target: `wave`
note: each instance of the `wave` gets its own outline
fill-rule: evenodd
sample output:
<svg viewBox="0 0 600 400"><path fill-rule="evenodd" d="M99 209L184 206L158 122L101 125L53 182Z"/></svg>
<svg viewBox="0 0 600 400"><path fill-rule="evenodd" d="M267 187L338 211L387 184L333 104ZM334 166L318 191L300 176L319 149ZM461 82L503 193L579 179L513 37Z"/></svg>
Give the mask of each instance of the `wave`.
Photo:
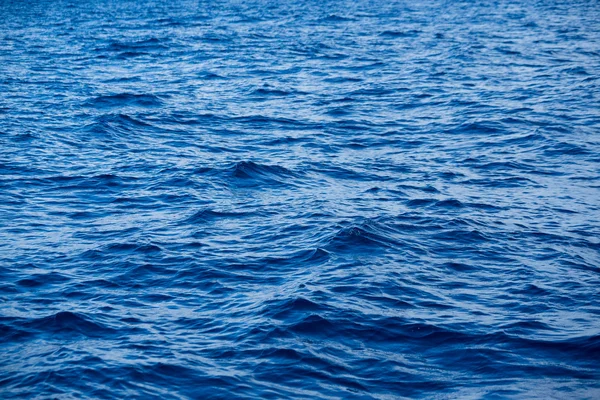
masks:
<svg viewBox="0 0 600 400"><path fill-rule="evenodd" d="M260 88L251 92L252 95L269 97L288 96L293 95L291 94L296 94L295 92L271 88Z"/></svg>
<svg viewBox="0 0 600 400"><path fill-rule="evenodd" d="M379 36L391 38L401 38L414 37L420 34L422 32L418 30L405 30L407 31L399 30L385 30L379 34Z"/></svg>
<svg viewBox="0 0 600 400"><path fill-rule="evenodd" d="M151 38L134 41L113 41L104 47L102 48L97 48L96 51L121 52L138 52L143 50L144 52L162 50L170 50L172 44L166 39L160 39L152 36Z"/></svg>
<svg viewBox="0 0 600 400"><path fill-rule="evenodd" d="M248 212L224 211L217 211L209 209L203 209L198 211L191 216L185 219L183 222L191 224L196 224L213 221L221 219L230 219L241 218L254 215Z"/></svg>
<svg viewBox="0 0 600 400"><path fill-rule="evenodd" d="M319 18L318 22L350 22L356 20L352 17L348 16L344 16L336 14L330 14L320 19Z"/></svg>
<svg viewBox="0 0 600 400"><path fill-rule="evenodd" d="M92 134L94 139L103 140L120 140L127 137L139 140L138 135L145 130L152 130L156 131L155 127L148 123L123 113L110 113L97 116L94 122L84 127L84 131Z"/></svg>
<svg viewBox="0 0 600 400"><path fill-rule="evenodd" d="M364 251L375 250L378 248L398 248L402 247L404 243L399 238L397 234L391 227L370 219L366 219L358 223L352 223L342 228L331 237L328 240L324 249L334 252L353 251L357 248L361 248Z"/></svg>
<svg viewBox="0 0 600 400"><path fill-rule="evenodd" d="M28 319L20 318L13 318L8 321L12 326L11 331L19 331L23 334L28 335L50 335L54 336L59 335L68 336L77 335L81 335L92 338L104 337L106 335L115 335L119 331L95 321L93 318L83 314L66 311L62 311L45 317Z"/></svg>
<svg viewBox="0 0 600 400"><path fill-rule="evenodd" d="M297 173L284 167L276 165L259 164L252 161L241 161L234 164L229 170L234 183L241 185L252 186L264 184L291 185L301 177Z"/></svg>
<svg viewBox="0 0 600 400"><path fill-rule="evenodd" d="M102 108L117 108L130 106L143 107L158 107L163 105L162 99L156 95L144 94L121 93L113 95L99 96L93 99L89 100L86 104L91 107Z"/></svg>

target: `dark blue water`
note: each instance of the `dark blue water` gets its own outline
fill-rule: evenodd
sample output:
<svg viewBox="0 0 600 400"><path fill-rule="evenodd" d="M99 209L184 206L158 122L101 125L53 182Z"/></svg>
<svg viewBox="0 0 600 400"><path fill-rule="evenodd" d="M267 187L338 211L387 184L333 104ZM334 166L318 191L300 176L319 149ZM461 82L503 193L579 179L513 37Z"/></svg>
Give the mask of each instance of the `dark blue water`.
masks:
<svg viewBox="0 0 600 400"><path fill-rule="evenodd" d="M232 1L144 1L0 1L0 397L48 399L367 398L600 398L600 4L595 1Z"/></svg>

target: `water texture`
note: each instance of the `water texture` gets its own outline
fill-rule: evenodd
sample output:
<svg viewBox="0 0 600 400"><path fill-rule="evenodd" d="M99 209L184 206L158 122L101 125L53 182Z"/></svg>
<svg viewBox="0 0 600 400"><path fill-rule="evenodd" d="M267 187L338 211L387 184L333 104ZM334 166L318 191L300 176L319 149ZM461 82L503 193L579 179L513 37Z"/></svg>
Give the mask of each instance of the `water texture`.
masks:
<svg viewBox="0 0 600 400"><path fill-rule="evenodd" d="M96 0L84 1L0 1L0 398L188 399L255 398L329 399L456 398L600 398L600 4L596 1L378 1L358 0L282 1Z"/></svg>

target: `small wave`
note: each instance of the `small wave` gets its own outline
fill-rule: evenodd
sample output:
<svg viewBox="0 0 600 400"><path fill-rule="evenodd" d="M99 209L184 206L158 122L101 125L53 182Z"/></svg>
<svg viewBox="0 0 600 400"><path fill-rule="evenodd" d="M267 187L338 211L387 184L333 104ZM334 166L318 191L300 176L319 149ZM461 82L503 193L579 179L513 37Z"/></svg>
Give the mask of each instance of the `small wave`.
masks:
<svg viewBox="0 0 600 400"><path fill-rule="evenodd" d="M303 265L307 267L321 265L327 262L331 256L330 252L321 248L316 248L314 249L302 250L283 256L273 256L263 257L257 260L255 263L263 267L271 267L273 270L286 267L287 268L291 268L297 265Z"/></svg>
<svg viewBox="0 0 600 400"><path fill-rule="evenodd" d="M68 282L70 279L62 274L54 272L55 273L39 274L32 275L28 278L22 279L16 282L20 286L32 288L50 285L60 284Z"/></svg>
<svg viewBox="0 0 600 400"><path fill-rule="evenodd" d="M395 248L403 244L402 242L395 238L396 234L393 229L374 220L366 219L359 223L351 224L341 229L329 239L327 245L323 247L328 251L337 252L341 252L361 248L364 252L370 248L374 250L378 248Z"/></svg>
<svg viewBox="0 0 600 400"><path fill-rule="evenodd" d="M455 128L447 131L448 134L456 134L460 135L465 134L478 134L495 135L505 133L505 128L499 122L491 121L476 121L478 122L466 123L462 124Z"/></svg>
<svg viewBox="0 0 600 400"><path fill-rule="evenodd" d="M544 154L550 157L573 156L582 156L594 154L583 146L572 143L560 142L552 146L549 146L544 149Z"/></svg>
<svg viewBox="0 0 600 400"><path fill-rule="evenodd" d="M253 214L247 212L225 211L217 211L210 209L202 209L191 216L187 218L183 221L184 223L195 224L213 221L221 219L242 218Z"/></svg>
<svg viewBox="0 0 600 400"><path fill-rule="evenodd" d="M231 42L235 39L235 35L230 34L226 34L213 32L214 33L209 33L205 34L202 36L202 40L209 43L215 43L226 44Z"/></svg>
<svg viewBox="0 0 600 400"><path fill-rule="evenodd" d="M418 30L408 30L404 31L396 30L385 30L379 34L379 36L391 38L401 38L414 37L420 34L422 32Z"/></svg>
<svg viewBox="0 0 600 400"><path fill-rule="evenodd" d="M446 242L456 243L458 245L465 244L479 244L484 243L489 241L490 239L480 231L471 229L473 230L452 230L446 231L436 234L432 238L438 240Z"/></svg>
<svg viewBox="0 0 600 400"><path fill-rule="evenodd" d="M161 50L167 50L170 48L167 44L165 39L151 38L142 40L129 42L124 42L114 41L110 43L105 47L96 49L96 51L123 52L136 52L142 50L146 52L148 51Z"/></svg>
<svg viewBox="0 0 600 400"><path fill-rule="evenodd" d="M114 124L118 124L122 126L132 126L141 127L150 126L149 124L125 114L118 113L116 114L104 114L97 118L98 123L106 125Z"/></svg>
<svg viewBox="0 0 600 400"><path fill-rule="evenodd" d="M115 243L107 245L104 249L109 253L145 253L152 253L161 252L162 250L159 246L152 244L123 243Z"/></svg>
<svg viewBox="0 0 600 400"><path fill-rule="evenodd" d="M260 88L255 90L250 93L253 95L270 97L275 96L288 96L296 93L289 91L271 88Z"/></svg>
<svg viewBox="0 0 600 400"><path fill-rule="evenodd" d="M135 178L129 178L131 182L118 175L108 173L89 176L75 175L58 175L40 179L38 183L42 185L49 185L53 191L87 190L94 189L101 189L107 191L125 188L130 183L134 182ZM85 217L86 213L80 213L79 217ZM78 217L77 212L71 215Z"/></svg>
<svg viewBox="0 0 600 400"><path fill-rule="evenodd" d="M288 328L290 331L298 334L322 337L330 337L334 336L339 332L335 324L329 320L319 315L310 315L299 322L294 324Z"/></svg>
<svg viewBox="0 0 600 400"><path fill-rule="evenodd" d="M198 74L198 76L204 80L219 80L226 79L226 77L222 75L215 72L208 71L204 71Z"/></svg>
<svg viewBox="0 0 600 400"><path fill-rule="evenodd" d="M324 81L330 83L351 83L362 82L364 79L360 77L352 76L332 76L334 77L325 78Z"/></svg>
<svg viewBox="0 0 600 400"><path fill-rule="evenodd" d="M348 22L356 20L352 17L344 16L336 14L330 14L325 17L319 19L318 21L321 22Z"/></svg>
<svg viewBox="0 0 600 400"><path fill-rule="evenodd" d="M115 242L84 251L80 256L83 259L100 261L98 260L117 259L125 255L130 255L132 256L137 255L141 256L148 255L160 255L163 249L155 244L147 243Z"/></svg>
<svg viewBox="0 0 600 400"><path fill-rule="evenodd" d="M119 53L115 58L122 59L132 58L148 56L151 53L146 52L136 51L126 51ZM107 58L104 56L99 56L99 58Z"/></svg>
<svg viewBox="0 0 600 400"><path fill-rule="evenodd" d="M132 117L126 114L119 113L115 114L104 114L97 117L95 122L85 127L86 131L93 133L96 137L104 139L116 139L122 136L126 136L138 133L143 129L153 128L151 125L143 121Z"/></svg>
<svg viewBox="0 0 600 400"><path fill-rule="evenodd" d="M434 206L437 207L451 209L459 209L464 207L463 203L456 199L449 199L445 200L441 200L436 202Z"/></svg>
<svg viewBox="0 0 600 400"><path fill-rule="evenodd" d="M469 179L461 182L462 184L469 185L488 187L497 188L511 188L529 186L538 186L534 180L525 177L519 176L512 176L510 177L497 177L481 179Z"/></svg>
<svg viewBox="0 0 600 400"><path fill-rule="evenodd" d="M284 167L276 165L269 165L256 163L252 161L241 161L236 163L230 168L231 174L238 182L243 182L249 184L260 184L261 182L266 183L291 184L290 179L298 178L298 174Z"/></svg>
<svg viewBox="0 0 600 400"><path fill-rule="evenodd" d="M186 26L188 21L182 18L178 18L169 17L165 18L159 18L154 21L154 23L164 26L175 27Z"/></svg>
<svg viewBox="0 0 600 400"><path fill-rule="evenodd" d="M564 73L582 76L588 76L591 74L583 67L579 66L577 67L572 67L563 69L562 72Z"/></svg>
<svg viewBox="0 0 600 400"><path fill-rule="evenodd" d="M91 107L102 108L111 108L128 106L147 107L155 107L162 106L163 102L161 98L155 95L141 94L122 93L113 95L100 96L88 101L86 104Z"/></svg>
<svg viewBox="0 0 600 400"><path fill-rule="evenodd" d="M101 324L93 321L93 319L83 314L66 311L62 311L42 318L22 321L19 325L26 329L51 334L79 334L91 337L102 337L106 335L111 335L117 333L117 331Z"/></svg>
<svg viewBox="0 0 600 400"><path fill-rule="evenodd" d="M312 313L323 312L327 310L327 307L325 307L308 299L301 297L297 297L292 299L288 299L284 301L279 300L271 302L265 304L266 315L272 318L284 321L292 321Z"/></svg>
<svg viewBox="0 0 600 400"><path fill-rule="evenodd" d="M294 119L277 117L270 117L262 115L250 115L246 116L242 116L232 117L230 120L251 126L254 126L263 130L265 126L284 127L287 129L298 129L303 130L322 129L324 125L316 123L312 123Z"/></svg>
<svg viewBox="0 0 600 400"><path fill-rule="evenodd" d="M380 88L369 88L359 89L352 92L351 91L351 96L355 97L364 96L381 96L393 94L394 92L393 90L387 89L382 87Z"/></svg>

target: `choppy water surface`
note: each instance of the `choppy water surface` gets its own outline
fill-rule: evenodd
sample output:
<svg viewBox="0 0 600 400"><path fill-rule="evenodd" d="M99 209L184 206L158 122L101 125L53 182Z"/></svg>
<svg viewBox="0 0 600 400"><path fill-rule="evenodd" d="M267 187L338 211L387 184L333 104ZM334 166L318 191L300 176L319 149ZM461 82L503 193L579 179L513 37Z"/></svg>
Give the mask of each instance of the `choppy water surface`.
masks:
<svg viewBox="0 0 600 400"><path fill-rule="evenodd" d="M433 397L598 398L600 391L600 5L594 1L248 1L1 1L0 13L0 398L364 398Z"/></svg>

